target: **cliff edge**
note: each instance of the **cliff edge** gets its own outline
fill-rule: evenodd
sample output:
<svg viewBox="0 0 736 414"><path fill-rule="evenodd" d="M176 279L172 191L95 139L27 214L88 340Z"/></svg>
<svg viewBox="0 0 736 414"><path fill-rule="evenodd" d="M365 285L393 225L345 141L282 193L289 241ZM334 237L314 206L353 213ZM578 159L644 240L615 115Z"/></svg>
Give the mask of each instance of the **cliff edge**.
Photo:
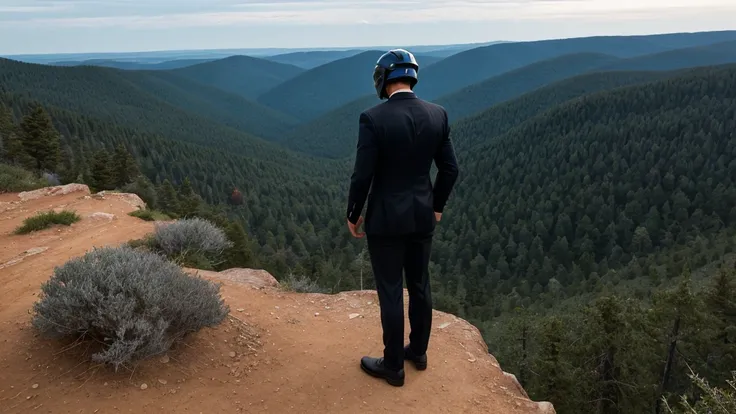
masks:
<svg viewBox="0 0 736 414"><path fill-rule="evenodd" d="M88 345L40 339L32 327L30 312L42 285L51 275L55 267L96 247L121 244L153 231L153 224L127 215L142 205L136 195L110 193L91 196L86 186L72 185L29 193L0 195L0 404L0 413L46 412L51 413L179 413L256 412L353 413L392 412L415 413L555 413L551 404L532 402L512 375L504 373L473 325L450 314L434 311L428 370L420 373L407 363L405 387L396 388L364 374L359 367L360 356L382 354L379 306L374 291L345 292L334 295L293 293L282 290L274 277L262 270L234 269L219 273L185 269L190 273L222 282L222 294L232 312L218 328L201 330L168 354L118 372L81 360L90 351ZM82 220L68 227L57 227L23 236L12 234L24 219L40 211L65 208L76 210Z"/></svg>

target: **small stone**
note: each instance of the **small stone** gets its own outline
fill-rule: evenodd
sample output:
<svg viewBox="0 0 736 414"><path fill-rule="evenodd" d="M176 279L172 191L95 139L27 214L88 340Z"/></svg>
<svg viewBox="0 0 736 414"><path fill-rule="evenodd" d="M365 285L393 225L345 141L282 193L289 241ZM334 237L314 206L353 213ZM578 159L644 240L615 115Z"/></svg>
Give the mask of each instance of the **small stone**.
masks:
<svg viewBox="0 0 736 414"><path fill-rule="evenodd" d="M39 384L35 383L37 384L33 384L32 387L33 389L37 389L39 386Z"/></svg>
<svg viewBox="0 0 736 414"><path fill-rule="evenodd" d="M242 308L238 308L237 310L238 312L242 312L245 310Z"/></svg>
<svg viewBox="0 0 736 414"><path fill-rule="evenodd" d="M353 319L358 317L361 315L357 313L353 313L349 315L349 319Z"/></svg>
<svg viewBox="0 0 736 414"><path fill-rule="evenodd" d="M142 385L141 383L140 389L142 390L146 390L148 387L149 386L145 383L143 383Z"/></svg>
<svg viewBox="0 0 736 414"><path fill-rule="evenodd" d="M229 354L230 357L232 358L236 357L236 352L232 351Z"/></svg>
<svg viewBox="0 0 736 414"><path fill-rule="evenodd" d="M325 306L325 309L328 310L331 308L329 306Z"/></svg>
<svg viewBox="0 0 736 414"><path fill-rule="evenodd" d="M170 359L171 358L167 355L164 355L160 360L163 364L169 363Z"/></svg>
<svg viewBox="0 0 736 414"><path fill-rule="evenodd" d="M368 305L372 305L374 303L372 301L368 301L367 303Z"/></svg>
<svg viewBox="0 0 736 414"><path fill-rule="evenodd" d="M161 385L165 385L167 384L167 380L163 379L158 379L159 383L163 384Z"/></svg>
<svg viewBox="0 0 736 414"><path fill-rule="evenodd" d="M315 312L315 316L319 316L319 313L317 312Z"/></svg>

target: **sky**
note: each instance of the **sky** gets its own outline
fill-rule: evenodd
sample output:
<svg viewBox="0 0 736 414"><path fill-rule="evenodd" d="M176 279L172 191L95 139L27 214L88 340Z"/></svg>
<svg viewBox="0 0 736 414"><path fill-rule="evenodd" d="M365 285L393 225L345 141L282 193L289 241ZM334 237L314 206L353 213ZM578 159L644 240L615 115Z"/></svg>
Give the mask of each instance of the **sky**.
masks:
<svg viewBox="0 0 736 414"><path fill-rule="evenodd" d="M167 50L273 47L300 48L469 43L502 40L532 40L597 35L642 34L736 29L736 0L0 0L0 54L120 52Z"/></svg>

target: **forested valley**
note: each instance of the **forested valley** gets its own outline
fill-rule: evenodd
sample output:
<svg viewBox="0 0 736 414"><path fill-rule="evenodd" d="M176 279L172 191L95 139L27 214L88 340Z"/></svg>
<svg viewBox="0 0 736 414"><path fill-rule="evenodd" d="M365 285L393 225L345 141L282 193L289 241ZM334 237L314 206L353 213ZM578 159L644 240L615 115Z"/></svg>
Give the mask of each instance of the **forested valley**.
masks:
<svg viewBox="0 0 736 414"><path fill-rule="evenodd" d="M570 46L569 55L554 56L522 44L517 51L530 66L519 68L503 62L476 85L445 85L434 89L481 90L465 100L451 93L436 99L456 115L450 128L462 172L434 238L431 268L434 307L467 319L481 330L492 354L506 371L514 373L533 399L551 401L559 413L679 413L682 395L693 405L706 403L696 375L725 390L736 368L736 69L736 53L721 33L710 40L703 34L678 42L653 36L645 48L591 41ZM314 282L325 292L375 288L364 240L354 240L346 229L344 214L359 112L379 102L358 89L347 105L299 120L293 115L300 100L290 102L287 116L264 95L223 90L209 94L223 83L200 83L203 70L153 71L26 64L0 59L0 156L8 168L23 169L50 183L86 183L94 189L137 192L151 207L173 217L206 216L221 225L236 243L216 267L261 267L283 280L293 276ZM283 67L283 83L310 82L326 68L301 71ZM493 57L499 52L490 45L458 54ZM539 80L543 65L566 68L563 74ZM443 59L428 68L429 80L441 79ZM11 173L0 173L0 184L5 187ZM330 74L339 71L340 59L331 63ZM252 70L273 70L273 61ZM350 69L361 56L345 58ZM630 63L638 55L646 68ZM241 60L237 70L248 70Z"/></svg>

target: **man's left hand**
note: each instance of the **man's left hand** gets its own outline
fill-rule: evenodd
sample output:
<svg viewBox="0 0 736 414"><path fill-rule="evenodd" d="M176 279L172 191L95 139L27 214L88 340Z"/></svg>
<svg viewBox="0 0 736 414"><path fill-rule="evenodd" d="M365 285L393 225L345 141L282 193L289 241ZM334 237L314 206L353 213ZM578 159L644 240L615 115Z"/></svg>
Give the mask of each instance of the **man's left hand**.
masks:
<svg viewBox="0 0 736 414"><path fill-rule="evenodd" d="M353 237L358 238L362 238L365 236L365 232L359 232L360 227L362 224L364 220L362 216L361 215L355 224L354 224L349 221L350 220L347 221L348 227Z"/></svg>

